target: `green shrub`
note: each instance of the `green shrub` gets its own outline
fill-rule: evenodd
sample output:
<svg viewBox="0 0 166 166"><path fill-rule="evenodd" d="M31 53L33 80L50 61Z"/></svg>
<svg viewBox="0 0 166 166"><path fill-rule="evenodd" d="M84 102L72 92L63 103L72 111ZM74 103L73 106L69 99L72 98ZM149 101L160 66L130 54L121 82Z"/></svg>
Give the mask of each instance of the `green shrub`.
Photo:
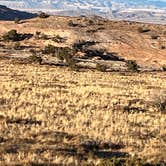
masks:
<svg viewBox="0 0 166 166"><path fill-rule="evenodd" d="M96 68L98 71L105 72L106 72L107 67L105 65L99 64L97 62L96 67Z"/></svg>
<svg viewBox="0 0 166 166"><path fill-rule="evenodd" d="M30 52L32 53L32 56L29 57L30 62L33 63L37 63L41 65L42 63L42 58L36 54L36 51L32 49Z"/></svg>
<svg viewBox="0 0 166 166"><path fill-rule="evenodd" d="M66 60L66 62L70 62L71 58L72 60L73 54L74 54L72 49L68 47L59 47L61 48L56 48L56 55L59 59Z"/></svg>
<svg viewBox="0 0 166 166"><path fill-rule="evenodd" d="M46 46L42 52L45 54L51 54L58 57L58 58L62 60L66 60L66 61L71 58L72 58L72 57L74 54L75 53L74 50L68 47L56 47L52 45L48 44L50 45Z"/></svg>
<svg viewBox="0 0 166 166"><path fill-rule="evenodd" d="M38 56L32 55L30 58L31 62L37 63L41 64L42 62L42 58Z"/></svg>
<svg viewBox="0 0 166 166"><path fill-rule="evenodd" d="M4 34L2 37L4 41L14 41L12 42L17 41L21 41L22 40L31 38L33 35L31 34L22 34L16 33L18 32L14 29L12 30L11 30Z"/></svg>
<svg viewBox="0 0 166 166"><path fill-rule="evenodd" d="M56 47L50 44L47 46L45 46L44 50L41 52L44 54L55 54L55 51Z"/></svg>
<svg viewBox="0 0 166 166"><path fill-rule="evenodd" d="M139 65L135 62L137 61L130 60L129 59L126 63L129 71L135 71L133 72L138 71L139 67Z"/></svg>
<svg viewBox="0 0 166 166"><path fill-rule="evenodd" d="M11 30L3 35L2 37L4 41L19 41L19 35L15 29Z"/></svg>

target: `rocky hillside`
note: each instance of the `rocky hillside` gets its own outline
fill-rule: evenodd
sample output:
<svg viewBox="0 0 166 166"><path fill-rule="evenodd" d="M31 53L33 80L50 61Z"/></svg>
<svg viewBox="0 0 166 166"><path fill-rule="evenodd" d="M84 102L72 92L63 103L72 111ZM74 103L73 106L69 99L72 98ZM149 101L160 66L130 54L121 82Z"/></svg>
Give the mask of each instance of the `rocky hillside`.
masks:
<svg viewBox="0 0 166 166"><path fill-rule="evenodd" d="M14 20L15 18L24 19L29 19L37 16L35 15L37 14L34 14L26 12L19 11L10 9L4 6L0 5L0 20Z"/></svg>
<svg viewBox="0 0 166 166"><path fill-rule="evenodd" d="M148 24L132 22L124 21L111 21L98 17L69 17L55 16L51 16L45 19L37 18L32 19L20 24L16 24L13 22L8 22L0 21L0 34L3 34L13 29L17 30L18 33L25 34L31 34L31 38L21 41L20 42L21 46L28 52L32 48L40 51L50 44L57 47L72 47L75 43L77 48L78 46L80 51L77 56L90 59L91 60L96 60L100 59L107 60L110 56L115 58L115 62L118 58L128 60L135 60L141 67L151 69L158 69L166 64L166 26L162 25ZM13 47L14 43L5 43L1 40L0 44L7 48ZM21 56L25 54L19 53Z"/></svg>

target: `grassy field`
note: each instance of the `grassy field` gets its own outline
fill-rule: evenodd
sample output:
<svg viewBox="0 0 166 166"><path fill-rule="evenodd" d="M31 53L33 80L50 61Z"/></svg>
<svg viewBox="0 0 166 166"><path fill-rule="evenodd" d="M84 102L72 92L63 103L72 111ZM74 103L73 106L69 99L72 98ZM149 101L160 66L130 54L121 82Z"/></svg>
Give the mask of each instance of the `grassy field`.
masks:
<svg viewBox="0 0 166 166"><path fill-rule="evenodd" d="M93 163L94 164L100 164L112 158L128 158L135 157L144 158L149 161L166 161L166 112L164 102L166 98L166 76L164 72L144 73L103 73L95 71L77 72L71 71L67 68L61 68L48 66L18 64L14 64L7 60L1 60L0 63L0 165L19 164L35 164L39 163L56 164L71 164L80 165Z"/></svg>

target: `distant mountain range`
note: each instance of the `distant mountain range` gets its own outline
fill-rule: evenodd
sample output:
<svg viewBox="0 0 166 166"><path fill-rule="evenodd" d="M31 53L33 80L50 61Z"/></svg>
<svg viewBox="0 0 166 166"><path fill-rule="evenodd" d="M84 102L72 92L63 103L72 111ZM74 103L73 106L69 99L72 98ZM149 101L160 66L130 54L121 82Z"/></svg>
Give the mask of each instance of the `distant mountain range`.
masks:
<svg viewBox="0 0 166 166"><path fill-rule="evenodd" d="M129 7L136 8L165 8L166 10L166 0L92 0L94 1L90 0L0 0L0 4L3 5L5 5L11 8L36 8L41 9L39 8L65 10L70 10L79 8L86 9L96 8L101 9L106 8L110 9L114 9L116 10L122 8L131 8Z"/></svg>
<svg viewBox="0 0 166 166"><path fill-rule="evenodd" d="M115 18L131 20L147 20L163 22L163 24L166 20L166 0L0 0L0 5L4 5L11 8L15 9L31 11L40 11L42 10L53 14L72 15L91 15L96 14L104 17L111 18Z"/></svg>
<svg viewBox="0 0 166 166"><path fill-rule="evenodd" d="M16 18L25 19L29 19L37 16L35 15L37 14L34 14L26 12L21 11L13 10L9 8L8 8L5 6L0 5L0 20L10 20L10 21L15 19Z"/></svg>
<svg viewBox="0 0 166 166"><path fill-rule="evenodd" d="M112 9L112 8L116 9L123 8L123 7L128 8L132 7L137 8L143 7L144 8L165 8L166 10L166 0L92 0L94 1L90 0L0 0L0 4L3 5L5 5L12 8L45 8L50 9L48 8L55 9L59 9L66 10L70 9L70 10L78 8L84 8L88 9L93 8L105 8Z"/></svg>

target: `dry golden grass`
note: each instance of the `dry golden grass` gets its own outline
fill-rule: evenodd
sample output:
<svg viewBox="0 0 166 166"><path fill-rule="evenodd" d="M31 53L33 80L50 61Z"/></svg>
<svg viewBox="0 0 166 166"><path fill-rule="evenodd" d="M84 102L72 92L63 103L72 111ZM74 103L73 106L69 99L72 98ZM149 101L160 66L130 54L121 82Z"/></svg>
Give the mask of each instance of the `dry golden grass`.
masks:
<svg viewBox="0 0 166 166"><path fill-rule="evenodd" d="M77 72L71 71L66 68L60 68L47 66L29 65L14 64L6 60L1 60L0 63L0 165L36 163L71 164L79 165L85 163L83 162L96 164L100 163L102 159L107 158L121 156L136 156L147 159L151 161L155 160L166 161L165 152L166 154L166 117L165 110L159 110L158 104L165 100L166 84L166 73L103 73L91 71L83 72Z"/></svg>

